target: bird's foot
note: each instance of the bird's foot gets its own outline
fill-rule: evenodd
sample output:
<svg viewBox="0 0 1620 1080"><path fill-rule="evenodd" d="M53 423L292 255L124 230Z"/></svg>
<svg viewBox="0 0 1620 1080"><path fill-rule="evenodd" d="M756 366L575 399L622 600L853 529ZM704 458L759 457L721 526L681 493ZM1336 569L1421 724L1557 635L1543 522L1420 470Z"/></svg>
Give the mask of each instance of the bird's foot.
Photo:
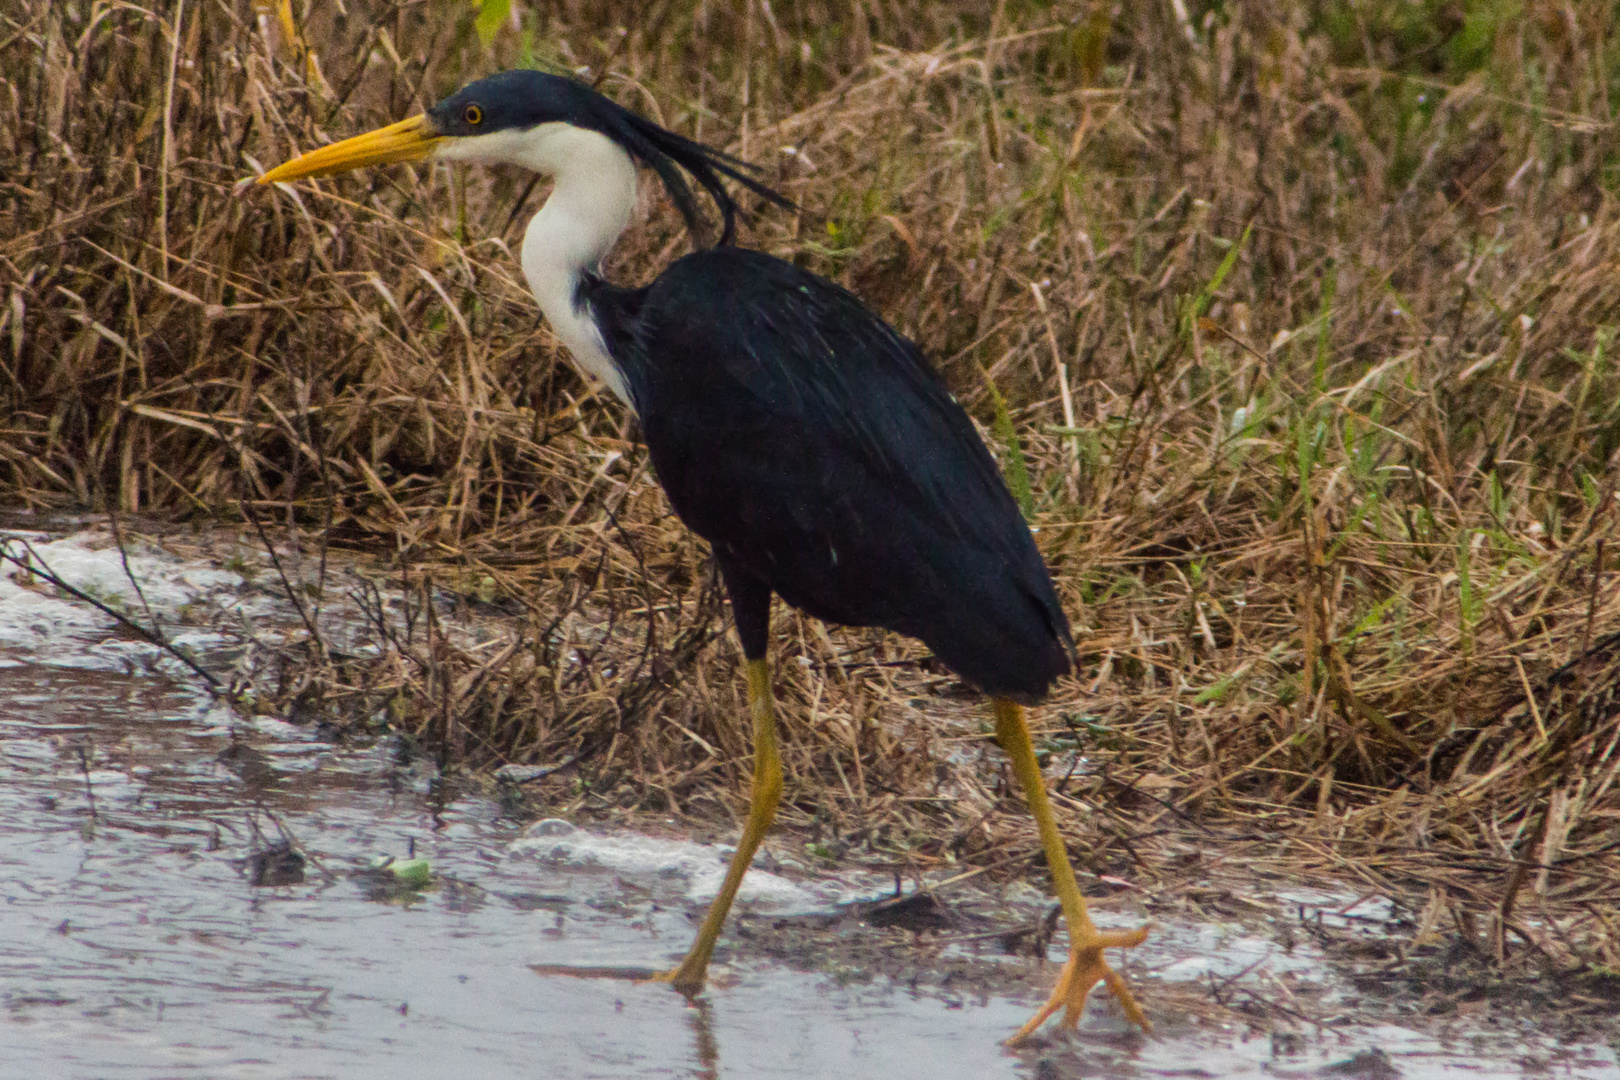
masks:
<svg viewBox="0 0 1620 1080"><path fill-rule="evenodd" d="M1120 1004L1127 1018L1145 1031L1151 1031L1151 1025L1123 978L1108 965L1104 957L1104 948L1134 948L1146 939L1148 930L1144 927L1129 931L1099 931L1093 928L1074 943L1050 998L1022 1028L1006 1041L1008 1046L1016 1046L1036 1031L1058 1009L1064 1009L1062 1024L1072 1030L1077 1027L1090 991L1099 982L1104 982Z"/></svg>
<svg viewBox="0 0 1620 1080"><path fill-rule="evenodd" d="M675 969L653 973L643 981L667 984L689 999L694 998L703 991L706 983L706 972L707 964L693 964L689 956L687 961Z"/></svg>
<svg viewBox="0 0 1620 1080"><path fill-rule="evenodd" d="M664 971L638 966L582 966L559 964L531 964L531 969L544 976L566 976L575 978L623 980L638 983L661 983L669 985L690 999L701 993L706 986L707 964L695 965L689 960L676 969Z"/></svg>

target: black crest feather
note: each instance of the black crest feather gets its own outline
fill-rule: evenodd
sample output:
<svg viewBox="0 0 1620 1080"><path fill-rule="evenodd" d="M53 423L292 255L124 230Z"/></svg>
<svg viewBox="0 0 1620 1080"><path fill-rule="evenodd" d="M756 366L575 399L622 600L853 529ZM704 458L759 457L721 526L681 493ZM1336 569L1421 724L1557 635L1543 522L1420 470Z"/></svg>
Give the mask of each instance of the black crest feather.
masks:
<svg viewBox="0 0 1620 1080"><path fill-rule="evenodd" d="M550 122L568 123L606 135L659 177L694 238L700 244L704 230L696 199L687 180L688 174L714 201L724 224L718 246L729 246L735 238L736 218L743 212L723 182L728 178L782 209L794 209L794 203L758 179L760 167L668 130L573 79L532 70L514 70L495 74L466 86L428 111L440 133L451 136L485 133L511 128L527 128ZM466 119L470 105L478 106L476 125Z"/></svg>

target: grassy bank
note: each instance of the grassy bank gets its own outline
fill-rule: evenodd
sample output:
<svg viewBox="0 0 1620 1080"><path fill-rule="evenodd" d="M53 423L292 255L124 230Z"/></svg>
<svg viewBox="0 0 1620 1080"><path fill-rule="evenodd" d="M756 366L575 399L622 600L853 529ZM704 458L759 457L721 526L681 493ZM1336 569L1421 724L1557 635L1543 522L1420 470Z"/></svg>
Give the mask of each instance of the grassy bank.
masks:
<svg viewBox="0 0 1620 1080"><path fill-rule="evenodd" d="M1059 803L1084 865L1158 883L1189 872L1185 836L1220 827L1229 851L1283 868L1332 868L1410 900L1414 945L1461 939L1568 971L1620 971L1620 539L1614 536L1620 392L1612 329L1620 323L1620 45L1609 4L1278 3L1089 5L826 2L571 5L171 0L141 7L17 0L0 13L0 496L9 504L254 520L390 556L411 587L448 589L521 612L522 641L491 653L402 644L387 670L289 659L278 695L371 725L381 702L394 725L482 762L578 761L551 795L591 808L662 808L718 821L739 807L747 771L734 647L701 545L669 514L625 410L571 373L530 300L511 253L545 190L520 174L399 167L237 197L234 182L309 147L405 116L471 77L517 63L569 69L669 126L758 162L803 211L759 213L745 240L843 281L926 348L1004 459L1077 626L1081 668L1039 717L1055 762L1084 751ZM912 644L778 615L789 777L785 820L917 861L1027 859L1034 836L987 755L970 698ZM643 282L686 245L676 214L648 184L641 223L614 253L614 276Z"/></svg>

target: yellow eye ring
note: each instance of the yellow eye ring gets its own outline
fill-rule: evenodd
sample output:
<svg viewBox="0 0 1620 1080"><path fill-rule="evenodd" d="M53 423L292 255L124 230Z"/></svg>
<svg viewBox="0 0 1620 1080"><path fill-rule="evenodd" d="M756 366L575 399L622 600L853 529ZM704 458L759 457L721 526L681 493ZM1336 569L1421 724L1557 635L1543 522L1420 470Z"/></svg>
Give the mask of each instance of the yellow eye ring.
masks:
<svg viewBox="0 0 1620 1080"><path fill-rule="evenodd" d="M477 125L481 123L483 116L482 108L476 104L468 104L463 111L463 120L470 125Z"/></svg>

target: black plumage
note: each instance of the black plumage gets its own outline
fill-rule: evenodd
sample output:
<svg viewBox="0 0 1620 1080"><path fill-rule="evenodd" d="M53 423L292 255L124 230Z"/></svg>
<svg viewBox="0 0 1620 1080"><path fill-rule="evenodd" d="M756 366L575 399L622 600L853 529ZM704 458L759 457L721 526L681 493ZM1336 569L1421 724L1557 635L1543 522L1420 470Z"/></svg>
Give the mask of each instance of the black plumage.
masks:
<svg viewBox="0 0 1620 1080"><path fill-rule="evenodd" d="M763 253L724 247L680 258L646 288L625 291L588 277L580 290L626 380L659 478L682 520L711 543L733 593L745 578L817 618L847 626L880 626L920 639L950 668L988 694L1022 700L1038 699L1070 666L1069 626L1027 525L972 423L916 347L833 282ZM744 641L750 657L763 656L763 642Z"/></svg>

